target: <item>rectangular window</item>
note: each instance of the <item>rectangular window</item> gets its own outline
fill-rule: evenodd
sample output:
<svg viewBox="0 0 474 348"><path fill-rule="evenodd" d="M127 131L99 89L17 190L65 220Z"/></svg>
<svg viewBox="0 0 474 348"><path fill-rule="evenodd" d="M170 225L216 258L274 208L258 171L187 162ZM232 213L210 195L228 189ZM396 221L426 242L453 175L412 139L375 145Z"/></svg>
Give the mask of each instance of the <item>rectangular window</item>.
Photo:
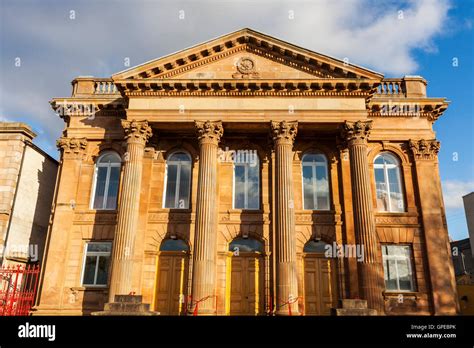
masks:
<svg viewBox="0 0 474 348"><path fill-rule="evenodd" d="M82 281L82 285L89 286L107 286L107 282L109 269L112 242L90 242L86 244L86 251L84 260L84 264Z"/></svg>
<svg viewBox="0 0 474 348"><path fill-rule="evenodd" d="M258 163L250 163L247 162L243 163L236 163L234 166L234 209L240 209L259 210L259 167Z"/></svg>
<svg viewBox="0 0 474 348"><path fill-rule="evenodd" d="M383 259L384 275L386 290L393 291L415 291L414 280L412 269L412 254L411 247L407 245L383 245L382 248Z"/></svg>

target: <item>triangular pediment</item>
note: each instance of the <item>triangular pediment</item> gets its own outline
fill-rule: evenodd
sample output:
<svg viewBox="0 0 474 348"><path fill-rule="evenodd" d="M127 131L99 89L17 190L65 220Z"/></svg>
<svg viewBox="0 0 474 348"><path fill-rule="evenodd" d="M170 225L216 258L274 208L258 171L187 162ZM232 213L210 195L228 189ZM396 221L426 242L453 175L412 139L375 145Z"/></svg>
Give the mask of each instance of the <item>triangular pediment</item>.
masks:
<svg viewBox="0 0 474 348"><path fill-rule="evenodd" d="M165 79L196 80L203 79L208 80L217 79L221 80L240 79L279 79L283 80L312 79L382 79L383 75L361 67L356 66L328 56L304 49L250 29L243 29L238 31L175 53L120 72L111 77L115 80L148 80Z"/></svg>

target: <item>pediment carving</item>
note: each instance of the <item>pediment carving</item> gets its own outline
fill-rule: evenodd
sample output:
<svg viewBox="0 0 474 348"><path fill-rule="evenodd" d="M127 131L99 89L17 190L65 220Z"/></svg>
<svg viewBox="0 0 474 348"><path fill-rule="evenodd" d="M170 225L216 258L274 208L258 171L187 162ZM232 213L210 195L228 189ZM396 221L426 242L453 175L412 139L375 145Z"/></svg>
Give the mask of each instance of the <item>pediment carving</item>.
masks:
<svg viewBox="0 0 474 348"><path fill-rule="evenodd" d="M261 66L273 68L279 67L283 74L288 73L288 79L295 78L299 74L299 78L317 78L328 79L332 78L347 79L381 79L383 75L318 53L307 50L250 29L243 29L208 42L203 43L168 56L154 60L118 73L113 76L113 80L180 79L218 79L217 75L228 74L228 78L246 78L253 79L261 77L265 78L271 71L259 69L260 62L266 62ZM220 71L215 68L220 66L224 69ZM279 80L286 77L278 76ZM212 65L212 69L205 68Z"/></svg>

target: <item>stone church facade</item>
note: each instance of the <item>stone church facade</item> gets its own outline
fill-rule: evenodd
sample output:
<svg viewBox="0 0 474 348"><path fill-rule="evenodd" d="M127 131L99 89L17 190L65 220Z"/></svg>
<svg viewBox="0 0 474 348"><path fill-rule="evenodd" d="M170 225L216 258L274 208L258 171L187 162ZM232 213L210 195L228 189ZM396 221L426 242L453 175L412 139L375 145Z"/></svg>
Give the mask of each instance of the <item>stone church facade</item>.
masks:
<svg viewBox="0 0 474 348"><path fill-rule="evenodd" d="M444 98L426 97L426 81L417 75L387 80L382 74L316 53L246 28L182 51L123 71L108 78L80 77L74 79L72 97L52 99L51 104L66 124L58 145L62 157L36 314L84 315L103 310L106 303L114 303L115 295L140 294L151 310L166 315L322 315L351 313L358 306L367 313L383 315L410 314L457 314L458 306L437 159L440 144L432 128L449 104Z"/></svg>

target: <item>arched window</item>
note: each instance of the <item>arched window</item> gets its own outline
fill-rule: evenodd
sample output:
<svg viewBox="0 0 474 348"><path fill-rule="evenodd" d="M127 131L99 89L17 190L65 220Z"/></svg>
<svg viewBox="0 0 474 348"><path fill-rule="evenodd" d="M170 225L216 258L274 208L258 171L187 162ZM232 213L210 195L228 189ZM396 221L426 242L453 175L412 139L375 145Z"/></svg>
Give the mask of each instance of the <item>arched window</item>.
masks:
<svg viewBox="0 0 474 348"><path fill-rule="evenodd" d="M325 242L321 241L310 240L304 245L303 252L308 253L324 253L328 250L330 250L331 245L329 245Z"/></svg>
<svg viewBox="0 0 474 348"><path fill-rule="evenodd" d="M161 244L160 247L160 251L189 251L189 247L187 243L184 241L180 239L164 239Z"/></svg>
<svg viewBox="0 0 474 348"><path fill-rule="evenodd" d="M93 196L92 208L100 210L116 210L120 175L121 161L119 155L113 152L108 152L101 155L96 162L94 178Z"/></svg>
<svg viewBox="0 0 474 348"><path fill-rule="evenodd" d="M260 193L259 176L260 172L259 159L255 150L238 150L234 159L234 209L245 209L254 210L259 209L259 199Z"/></svg>
<svg viewBox="0 0 474 348"><path fill-rule="evenodd" d="M381 153L374 159L374 168L376 187L377 207L378 211L393 212L401 212L405 211L403 192L401 184L400 164L397 158L393 155L389 153Z"/></svg>
<svg viewBox="0 0 474 348"><path fill-rule="evenodd" d="M246 252L250 252L254 251L259 252L263 252L264 250L264 246L262 242L256 239L250 238L244 238L238 237L233 240L229 245L229 251L236 252L234 251Z"/></svg>
<svg viewBox="0 0 474 348"><path fill-rule="evenodd" d="M304 154L302 158L302 172L304 209L313 210L329 210L329 193L328 170L326 157L322 154Z"/></svg>
<svg viewBox="0 0 474 348"><path fill-rule="evenodd" d="M166 178L164 208L181 209L188 209L189 207L190 188L191 178L191 159L190 155L184 152L176 152L171 154L167 160L166 167Z"/></svg>

